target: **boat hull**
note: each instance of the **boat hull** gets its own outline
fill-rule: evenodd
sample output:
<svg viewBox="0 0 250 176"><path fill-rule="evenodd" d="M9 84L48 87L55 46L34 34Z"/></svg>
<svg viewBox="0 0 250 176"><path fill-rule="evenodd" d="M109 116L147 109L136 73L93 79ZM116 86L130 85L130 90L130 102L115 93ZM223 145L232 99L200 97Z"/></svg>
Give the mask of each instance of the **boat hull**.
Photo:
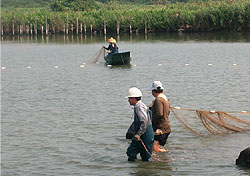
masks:
<svg viewBox="0 0 250 176"><path fill-rule="evenodd" d="M109 54L103 59L105 60L107 65L126 65L130 64L131 59L130 52L125 52L121 53L115 53Z"/></svg>

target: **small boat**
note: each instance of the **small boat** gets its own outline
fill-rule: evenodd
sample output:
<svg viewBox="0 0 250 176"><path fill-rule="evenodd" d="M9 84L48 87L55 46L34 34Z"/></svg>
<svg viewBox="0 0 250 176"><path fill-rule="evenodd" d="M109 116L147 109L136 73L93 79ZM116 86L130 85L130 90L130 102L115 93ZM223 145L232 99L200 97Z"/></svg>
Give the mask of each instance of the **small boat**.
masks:
<svg viewBox="0 0 250 176"><path fill-rule="evenodd" d="M126 65L130 64L131 58L130 52L123 52L121 53L115 53L109 54L104 57L104 61L105 60L107 65Z"/></svg>

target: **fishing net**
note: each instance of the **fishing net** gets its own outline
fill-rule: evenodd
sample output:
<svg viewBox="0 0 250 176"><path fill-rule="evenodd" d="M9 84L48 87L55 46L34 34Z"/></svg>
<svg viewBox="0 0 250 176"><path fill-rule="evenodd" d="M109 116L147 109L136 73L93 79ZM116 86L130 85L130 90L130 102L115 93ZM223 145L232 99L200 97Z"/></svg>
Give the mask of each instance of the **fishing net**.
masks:
<svg viewBox="0 0 250 176"><path fill-rule="evenodd" d="M100 62L101 59L104 59L104 57L106 53L104 48L102 46L95 54L95 55L91 57L91 58L87 60L87 63L96 63Z"/></svg>
<svg viewBox="0 0 250 176"><path fill-rule="evenodd" d="M234 112L212 111L197 110L189 109L184 109L177 107L171 107L171 109L175 117L188 129L194 133L199 136L211 135L226 134L234 132L239 132L250 131L250 120L246 118L249 117L250 113L246 111L238 112Z"/></svg>

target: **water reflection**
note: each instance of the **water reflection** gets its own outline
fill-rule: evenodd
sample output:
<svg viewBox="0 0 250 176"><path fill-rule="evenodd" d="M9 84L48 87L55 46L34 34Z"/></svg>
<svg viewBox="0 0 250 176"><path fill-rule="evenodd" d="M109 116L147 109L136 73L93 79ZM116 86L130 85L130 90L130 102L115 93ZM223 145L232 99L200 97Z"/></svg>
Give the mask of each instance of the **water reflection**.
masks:
<svg viewBox="0 0 250 176"><path fill-rule="evenodd" d="M114 34L104 35L100 34L92 35L66 35L54 34L46 36L44 35L23 35L21 36L17 35L11 36L13 35L3 36L1 37L1 41L14 41L20 43L41 43L46 44L50 43L69 44L71 43L76 44L76 43L80 44L95 43L106 42L107 38L112 37L116 38L118 42L160 42L158 41L164 42L187 41L204 41L233 42L250 42L250 32L220 32L198 33L184 33L180 32L178 33L165 33L155 34L151 33L147 35L141 34L136 34L130 35L126 34L118 35Z"/></svg>
<svg viewBox="0 0 250 176"><path fill-rule="evenodd" d="M123 136L132 117L132 111L124 98L130 85L142 88L144 103L149 104L153 98L149 90L152 80L159 79L166 84L166 92L169 96L172 106L178 106L198 109L249 110L249 82L249 43L231 43L227 41L249 41L249 34L237 33L228 35L207 33L197 34L173 33L175 34L120 35L121 49L129 50L133 53L131 65L106 67L103 58L99 64L87 63L87 59L94 55L101 46L100 42L106 43L106 39L111 36L96 35L88 36L81 35L75 36L70 35L30 36L4 36L2 48L2 98L3 102L2 115L3 124L2 128L3 146L2 159L4 168L3 175L30 175L26 173L40 173L47 175L205 175L249 175L249 171L236 167L234 163L240 151L249 145L249 133L241 133L211 137L198 138L183 127L181 123L170 113L173 130L166 147L170 152L156 154L156 158L168 162L142 162L128 163L126 156L127 143ZM192 123L198 130L204 127ZM209 41L226 41L229 43L218 43ZM194 117L187 114L186 119ZM185 40L198 42L181 42ZM25 43L40 43L31 45ZM189 122L196 122L192 118ZM27 69L29 65L32 69ZM78 66L82 63L82 67Z"/></svg>
<svg viewBox="0 0 250 176"><path fill-rule="evenodd" d="M105 63L105 66L111 69L128 69L132 68L132 65L131 64L127 65L114 65L110 66L112 65L106 65Z"/></svg>
<svg viewBox="0 0 250 176"><path fill-rule="evenodd" d="M135 163L135 168L134 166L131 170L131 175L142 176L142 175L145 176L160 175L164 174L163 175L169 176L167 175L172 175L173 171L171 165L171 163L165 162L157 162L155 161L151 163L145 162L140 161Z"/></svg>

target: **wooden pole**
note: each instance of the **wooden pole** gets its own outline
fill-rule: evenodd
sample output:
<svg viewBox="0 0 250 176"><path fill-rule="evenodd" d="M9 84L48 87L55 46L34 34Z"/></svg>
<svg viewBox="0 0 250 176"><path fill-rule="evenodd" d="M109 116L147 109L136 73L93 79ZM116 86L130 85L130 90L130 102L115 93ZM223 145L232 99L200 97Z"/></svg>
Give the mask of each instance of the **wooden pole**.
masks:
<svg viewBox="0 0 250 176"><path fill-rule="evenodd" d="M117 36L117 40L119 43L120 39L120 36L118 34Z"/></svg>
<svg viewBox="0 0 250 176"><path fill-rule="evenodd" d="M20 25L19 28L19 34L22 35L23 35L23 25Z"/></svg>
<svg viewBox="0 0 250 176"><path fill-rule="evenodd" d="M66 35L68 35L68 14L67 14L66 27Z"/></svg>
<svg viewBox="0 0 250 176"><path fill-rule="evenodd" d="M12 20L12 35L15 35L15 27L14 20Z"/></svg>
<svg viewBox="0 0 250 176"><path fill-rule="evenodd" d="M42 24L41 29L41 35L43 35L44 30L44 26Z"/></svg>
<svg viewBox="0 0 250 176"><path fill-rule="evenodd" d="M47 18L46 16L45 26L46 24L45 34L48 35L48 29Z"/></svg>
<svg viewBox="0 0 250 176"><path fill-rule="evenodd" d="M104 35L106 35L106 30L107 32L106 27L106 22L104 20Z"/></svg>
<svg viewBox="0 0 250 176"><path fill-rule="evenodd" d="M65 28L65 22L63 25L63 32L65 36L65 31L66 33Z"/></svg>
<svg viewBox="0 0 250 176"><path fill-rule="evenodd" d="M80 31L81 35L83 30L82 29L83 26L81 22L80 27Z"/></svg>
<svg viewBox="0 0 250 176"><path fill-rule="evenodd" d="M71 31L72 35L74 31L74 26L75 25L71 24Z"/></svg>
<svg viewBox="0 0 250 176"><path fill-rule="evenodd" d="M1 23L1 36L5 35L4 34L2 22Z"/></svg>
<svg viewBox="0 0 250 176"><path fill-rule="evenodd" d="M78 18L77 16L76 23L76 33L78 36L78 31L79 29L78 30L79 25L78 22L79 24L78 19Z"/></svg>
<svg viewBox="0 0 250 176"><path fill-rule="evenodd" d="M116 32L117 30L117 35L119 35L120 26L120 22L117 17L117 27Z"/></svg>
<svg viewBox="0 0 250 176"><path fill-rule="evenodd" d="M37 27L37 23L35 23L34 28L34 32L36 36L38 34Z"/></svg>
<svg viewBox="0 0 250 176"><path fill-rule="evenodd" d="M26 34L29 35L29 25L26 25Z"/></svg>
<svg viewBox="0 0 250 176"><path fill-rule="evenodd" d="M84 24L84 32L85 36L87 32L86 28L86 24Z"/></svg>
<svg viewBox="0 0 250 176"><path fill-rule="evenodd" d="M33 35L33 26L34 25L30 24L30 34Z"/></svg>
<svg viewBox="0 0 250 176"><path fill-rule="evenodd" d="M131 23L129 27L130 34L132 34L132 28Z"/></svg>
<svg viewBox="0 0 250 176"><path fill-rule="evenodd" d="M145 19L145 35L147 35L147 21Z"/></svg>

